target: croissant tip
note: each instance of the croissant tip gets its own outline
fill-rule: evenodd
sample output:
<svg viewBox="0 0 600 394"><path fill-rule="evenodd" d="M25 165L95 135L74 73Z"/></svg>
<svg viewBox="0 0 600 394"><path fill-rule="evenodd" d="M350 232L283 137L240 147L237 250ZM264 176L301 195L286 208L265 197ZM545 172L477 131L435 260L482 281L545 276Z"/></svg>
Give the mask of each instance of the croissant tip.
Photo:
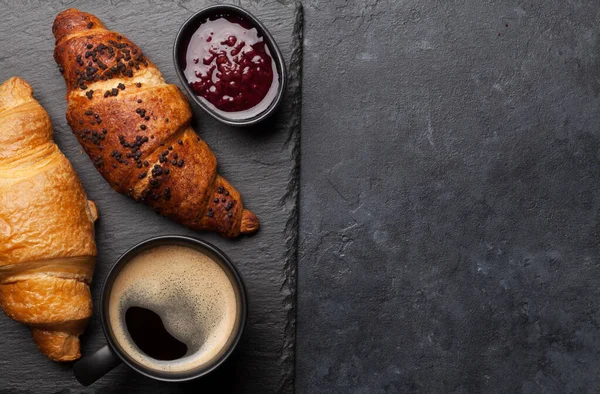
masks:
<svg viewBox="0 0 600 394"><path fill-rule="evenodd" d="M68 362L76 360L81 357L80 348L80 344L78 336L69 333L57 331L50 331L34 328L31 329L31 330L34 341L42 353L52 360L59 362Z"/></svg>
<svg viewBox="0 0 600 394"><path fill-rule="evenodd" d="M60 12L57 16L59 16L66 13L75 12L80 12L80 10L76 8L70 8L66 9Z"/></svg>
<svg viewBox="0 0 600 394"><path fill-rule="evenodd" d="M67 37L78 32L90 30L92 27L97 28L104 28L104 26L100 20L94 15L81 11L76 8L70 8L58 13L54 21L52 30L56 40L56 44L57 44Z"/></svg>
<svg viewBox="0 0 600 394"><path fill-rule="evenodd" d="M259 223L258 219L255 214L248 210L244 209L242 213L241 230L239 231L243 234L251 234L256 232L259 228Z"/></svg>
<svg viewBox="0 0 600 394"><path fill-rule="evenodd" d="M84 13L84 12L76 8L70 8L66 9L57 14L56 18L55 16L55 21L60 19L70 14L80 14Z"/></svg>
<svg viewBox="0 0 600 394"><path fill-rule="evenodd" d="M3 82L2 82L1 86L4 87L8 87L8 89L13 90L18 89L16 90L21 90L26 91L32 95L33 93L33 89L29 83L25 80L21 78L18 76L13 76Z"/></svg>

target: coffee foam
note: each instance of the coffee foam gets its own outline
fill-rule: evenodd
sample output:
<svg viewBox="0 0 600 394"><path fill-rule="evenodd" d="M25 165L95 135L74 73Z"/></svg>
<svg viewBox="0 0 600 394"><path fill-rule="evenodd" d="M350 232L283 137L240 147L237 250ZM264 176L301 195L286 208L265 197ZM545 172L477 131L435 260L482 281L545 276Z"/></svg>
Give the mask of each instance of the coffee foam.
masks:
<svg viewBox="0 0 600 394"><path fill-rule="evenodd" d="M138 363L149 369L162 372L184 372L204 365L212 360L223 349L231 335L236 323L237 305L235 290L228 276L213 259L201 252L189 247L174 245L163 245L141 252L125 265L113 283L109 299L108 317L116 340L126 354ZM182 358L171 361L157 360L148 356L137 347L128 333L125 322L125 312L132 306L147 308L157 313L161 318L167 331L176 338L187 345L188 353Z"/></svg>

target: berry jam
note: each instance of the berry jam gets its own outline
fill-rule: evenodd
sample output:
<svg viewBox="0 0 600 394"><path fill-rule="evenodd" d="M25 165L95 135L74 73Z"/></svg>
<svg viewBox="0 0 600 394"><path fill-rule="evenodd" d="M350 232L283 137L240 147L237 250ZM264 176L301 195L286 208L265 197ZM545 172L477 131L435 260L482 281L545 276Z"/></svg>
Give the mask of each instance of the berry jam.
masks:
<svg viewBox="0 0 600 394"><path fill-rule="evenodd" d="M181 46L185 52L180 54L181 63L184 67L184 74L190 87L196 95L204 98L218 109L225 112L238 112L253 109L264 109L270 104L278 85L277 68L263 37L249 21L238 16L228 15L217 15L202 22L189 38L189 44Z"/></svg>

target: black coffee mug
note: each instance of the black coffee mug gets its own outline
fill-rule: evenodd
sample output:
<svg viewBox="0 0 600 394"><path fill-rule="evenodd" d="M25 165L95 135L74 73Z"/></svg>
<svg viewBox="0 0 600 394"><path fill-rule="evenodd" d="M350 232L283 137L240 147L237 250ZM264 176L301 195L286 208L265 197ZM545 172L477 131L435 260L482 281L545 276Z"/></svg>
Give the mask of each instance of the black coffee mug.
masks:
<svg viewBox="0 0 600 394"><path fill-rule="evenodd" d="M207 242L184 236L161 236L144 241L131 248L120 257L110 271L102 287L100 315L102 327L108 343L93 354L85 357L76 363L73 369L76 379L84 386L89 386L117 366L124 363L134 370L143 375L157 380L171 382L179 382L191 380L204 376L214 370L228 358L238 343L245 327L247 311L247 305L244 284L236 268L225 254L215 246ZM161 245L177 245L189 247L197 250L212 258L223 270L231 281L235 294L238 308L234 330L223 349L207 364L182 372L164 372L152 370L138 363L125 353L115 339L108 315L109 305L109 300L113 284L123 267L135 256L144 251Z"/></svg>

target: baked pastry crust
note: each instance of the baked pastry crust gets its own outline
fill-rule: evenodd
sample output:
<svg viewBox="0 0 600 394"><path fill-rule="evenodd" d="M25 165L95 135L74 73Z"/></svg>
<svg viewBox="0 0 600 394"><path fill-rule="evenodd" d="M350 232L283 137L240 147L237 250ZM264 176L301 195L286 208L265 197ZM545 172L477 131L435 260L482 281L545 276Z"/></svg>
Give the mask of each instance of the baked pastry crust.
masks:
<svg viewBox="0 0 600 394"><path fill-rule="evenodd" d="M240 193L217 173L216 158L206 143L198 137L191 126L192 111L186 98L177 86L166 83L159 70L146 57L138 46L119 33L108 30L96 16L72 8L57 14L53 27L56 43L54 55L66 82L67 120L77 138L97 169L115 190L146 204L162 215L197 230L210 230L231 238L257 231L259 226L257 217L248 210L244 209Z"/></svg>
<svg viewBox="0 0 600 394"><path fill-rule="evenodd" d="M92 313L92 301L89 286L91 282L95 260L94 221L97 217L96 206L89 201L72 166L53 141L51 120L43 107L34 99L31 85L16 76L0 85L0 305L8 316L31 327L33 338L43 354L56 361L70 361L80 357L78 334L82 333Z"/></svg>

